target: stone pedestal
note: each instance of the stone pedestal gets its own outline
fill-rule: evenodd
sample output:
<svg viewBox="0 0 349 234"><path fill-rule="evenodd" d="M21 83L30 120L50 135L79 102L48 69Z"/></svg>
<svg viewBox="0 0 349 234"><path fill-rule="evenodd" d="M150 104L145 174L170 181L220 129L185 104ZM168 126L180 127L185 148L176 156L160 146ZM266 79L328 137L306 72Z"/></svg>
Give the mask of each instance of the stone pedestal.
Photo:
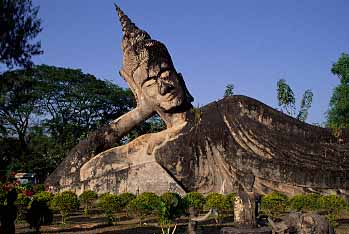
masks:
<svg viewBox="0 0 349 234"><path fill-rule="evenodd" d="M239 227L225 227L221 229L220 233L223 234L271 234L272 232L272 230L268 227L255 228Z"/></svg>

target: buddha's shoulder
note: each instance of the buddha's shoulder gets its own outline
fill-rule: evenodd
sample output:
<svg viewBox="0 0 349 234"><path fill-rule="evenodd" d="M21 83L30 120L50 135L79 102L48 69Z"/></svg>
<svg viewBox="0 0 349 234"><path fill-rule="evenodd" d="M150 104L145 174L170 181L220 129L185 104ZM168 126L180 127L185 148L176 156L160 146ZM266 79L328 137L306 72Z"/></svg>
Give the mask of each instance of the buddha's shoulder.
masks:
<svg viewBox="0 0 349 234"><path fill-rule="evenodd" d="M201 125L208 125L213 128L222 125L229 125L233 128L241 128L245 130L256 131L260 132L260 134L272 135L285 135L298 138L300 136L307 138L310 137L315 141L330 142L335 142L338 140L331 129L324 128L303 122L269 106L251 97L240 95L233 95L210 103L200 108ZM343 130L341 135L345 142L343 143L349 143L349 131Z"/></svg>

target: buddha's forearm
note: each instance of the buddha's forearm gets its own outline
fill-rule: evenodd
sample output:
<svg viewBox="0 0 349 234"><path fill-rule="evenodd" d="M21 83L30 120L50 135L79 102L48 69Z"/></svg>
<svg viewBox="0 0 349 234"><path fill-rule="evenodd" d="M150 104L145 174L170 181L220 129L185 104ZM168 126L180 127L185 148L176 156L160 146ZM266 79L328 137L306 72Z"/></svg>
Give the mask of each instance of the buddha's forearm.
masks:
<svg viewBox="0 0 349 234"><path fill-rule="evenodd" d="M120 139L128 133L136 126L144 121L152 115L153 111L148 111L142 108L138 107L126 113L110 123L95 131L89 134L89 135L85 140L81 141L78 145L74 147L71 153L78 153L86 156L91 154L95 155L114 146Z"/></svg>
<svg viewBox="0 0 349 234"><path fill-rule="evenodd" d="M51 185L55 184L59 184L58 178L66 176L66 175L61 174L65 172L76 174L76 179L78 179L78 173L75 173L83 164L97 154L106 150L112 147L124 136L136 126L150 117L154 113L147 108L135 108L129 112L119 117L119 118L89 134L87 138L81 141L73 148L69 152L67 156L64 160L59 166L51 175L47 180L46 183Z"/></svg>

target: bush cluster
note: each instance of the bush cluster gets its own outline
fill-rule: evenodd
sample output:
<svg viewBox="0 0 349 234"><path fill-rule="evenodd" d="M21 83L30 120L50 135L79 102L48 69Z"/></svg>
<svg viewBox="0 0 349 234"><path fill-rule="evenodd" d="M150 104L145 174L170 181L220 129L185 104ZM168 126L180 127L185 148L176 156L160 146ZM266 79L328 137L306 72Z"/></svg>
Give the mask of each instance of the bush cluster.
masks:
<svg viewBox="0 0 349 234"><path fill-rule="evenodd" d="M66 220L66 219L71 211L78 209L80 204L78 198L76 194L70 191L64 191L66 192L59 193L54 196L52 202L52 206L58 210L60 211L62 219L62 224L65 224Z"/></svg>
<svg viewBox="0 0 349 234"><path fill-rule="evenodd" d="M330 195L322 196L318 194L306 194L296 195L290 198L283 194L276 192L271 193L262 197L261 208L262 212L267 215L273 219L279 218L283 213L291 211L296 212L312 212L317 211L326 214L328 219L332 224L336 224L335 220L338 219L339 212L349 208L349 204L341 197L334 195Z"/></svg>

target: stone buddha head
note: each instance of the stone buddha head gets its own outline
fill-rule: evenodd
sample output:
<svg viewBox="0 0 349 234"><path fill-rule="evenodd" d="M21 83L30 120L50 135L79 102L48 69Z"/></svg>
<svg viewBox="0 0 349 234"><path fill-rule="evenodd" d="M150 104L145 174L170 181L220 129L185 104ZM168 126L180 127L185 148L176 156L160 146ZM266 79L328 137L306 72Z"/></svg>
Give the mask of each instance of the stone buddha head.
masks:
<svg viewBox="0 0 349 234"><path fill-rule="evenodd" d="M118 6L116 7L124 34L122 42L123 58L123 65L120 71L121 76L126 80L135 96L138 105L145 105L149 108L153 108L156 112L176 112L186 109L191 106L193 98L188 91L184 82L182 75L176 71L169 53L165 45L158 41L151 39L148 33L138 28L122 11Z"/></svg>

